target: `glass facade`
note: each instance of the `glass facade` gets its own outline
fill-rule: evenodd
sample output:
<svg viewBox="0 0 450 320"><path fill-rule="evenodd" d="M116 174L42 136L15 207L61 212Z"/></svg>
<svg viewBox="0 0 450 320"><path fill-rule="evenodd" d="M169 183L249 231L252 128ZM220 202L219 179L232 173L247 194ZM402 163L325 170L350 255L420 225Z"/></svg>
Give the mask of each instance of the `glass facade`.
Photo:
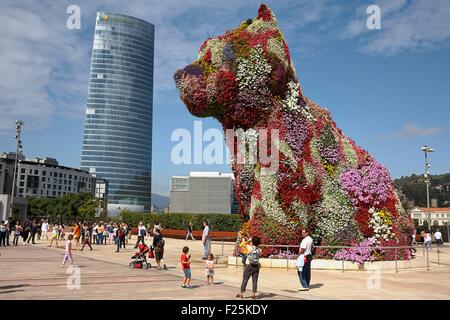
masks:
<svg viewBox="0 0 450 320"><path fill-rule="evenodd" d="M108 211L113 214L115 209L149 210L151 206L151 171L153 84L154 39L154 27L151 23L126 15L97 12L89 83L81 162L81 168L107 180L109 184L108 197Z"/></svg>

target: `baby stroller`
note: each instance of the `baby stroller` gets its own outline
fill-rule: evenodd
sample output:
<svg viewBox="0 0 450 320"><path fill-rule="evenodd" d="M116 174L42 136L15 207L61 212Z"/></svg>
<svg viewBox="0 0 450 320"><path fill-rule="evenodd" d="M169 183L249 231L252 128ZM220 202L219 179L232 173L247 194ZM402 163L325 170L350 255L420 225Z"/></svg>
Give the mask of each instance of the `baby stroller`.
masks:
<svg viewBox="0 0 450 320"><path fill-rule="evenodd" d="M153 252L147 245L143 244L139 244L138 249L140 250L134 254L130 259L134 259L130 262L129 267L131 269L147 269L151 267L151 263L147 262L147 256L146 258L147 253L151 258Z"/></svg>

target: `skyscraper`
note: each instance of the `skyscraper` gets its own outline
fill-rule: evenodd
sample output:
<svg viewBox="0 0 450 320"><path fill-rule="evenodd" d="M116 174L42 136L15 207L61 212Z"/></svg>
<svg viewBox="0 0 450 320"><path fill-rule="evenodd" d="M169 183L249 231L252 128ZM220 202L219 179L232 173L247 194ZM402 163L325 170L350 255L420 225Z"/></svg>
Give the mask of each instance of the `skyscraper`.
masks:
<svg viewBox="0 0 450 320"><path fill-rule="evenodd" d="M108 181L109 185L108 198L108 214L113 215L117 214L118 209L128 209L136 211L150 210L151 204L151 165L153 89L154 33L154 24L126 15L97 12L89 83L81 162L81 168L87 170Z"/></svg>

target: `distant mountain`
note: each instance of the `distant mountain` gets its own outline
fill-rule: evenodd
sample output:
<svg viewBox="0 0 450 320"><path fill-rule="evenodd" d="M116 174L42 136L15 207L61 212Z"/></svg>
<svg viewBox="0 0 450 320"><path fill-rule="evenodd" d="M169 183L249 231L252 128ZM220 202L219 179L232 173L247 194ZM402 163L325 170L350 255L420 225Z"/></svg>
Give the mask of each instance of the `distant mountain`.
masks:
<svg viewBox="0 0 450 320"><path fill-rule="evenodd" d="M395 185L400 189L409 201L414 201L414 206L427 207L426 192L426 187L424 175L417 175L413 174L413 175L394 180ZM437 199L439 207L450 207L450 173L437 175L430 175L431 184L430 187L430 199Z"/></svg>
<svg viewBox="0 0 450 320"><path fill-rule="evenodd" d="M167 207L169 206L169 197L160 195L158 194L152 193L152 204L154 208L154 211L162 211Z"/></svg>

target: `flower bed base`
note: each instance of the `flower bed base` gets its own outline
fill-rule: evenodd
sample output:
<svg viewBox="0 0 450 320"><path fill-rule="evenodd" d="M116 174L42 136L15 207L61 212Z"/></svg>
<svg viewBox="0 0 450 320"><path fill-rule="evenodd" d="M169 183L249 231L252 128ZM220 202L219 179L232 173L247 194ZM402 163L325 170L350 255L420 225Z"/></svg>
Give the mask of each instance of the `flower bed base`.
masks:
<svg viewBox="0 0 450 320"><path fill-rule="evenodd" d="M312 262L311 268L315 270L337 270L356 271L389 270L395 270L396 261L385 261L365 262L362 266L357 263L349 261L342 261L327 259L314 259ZM260 263L263 268L284 268L295 269L295 260L261 258ZM238 266L242 266L241 257L228 256L228 265ZM401 260L403 261L397 261L397 269L409 269L413 267L411 261Z"/></svg>

